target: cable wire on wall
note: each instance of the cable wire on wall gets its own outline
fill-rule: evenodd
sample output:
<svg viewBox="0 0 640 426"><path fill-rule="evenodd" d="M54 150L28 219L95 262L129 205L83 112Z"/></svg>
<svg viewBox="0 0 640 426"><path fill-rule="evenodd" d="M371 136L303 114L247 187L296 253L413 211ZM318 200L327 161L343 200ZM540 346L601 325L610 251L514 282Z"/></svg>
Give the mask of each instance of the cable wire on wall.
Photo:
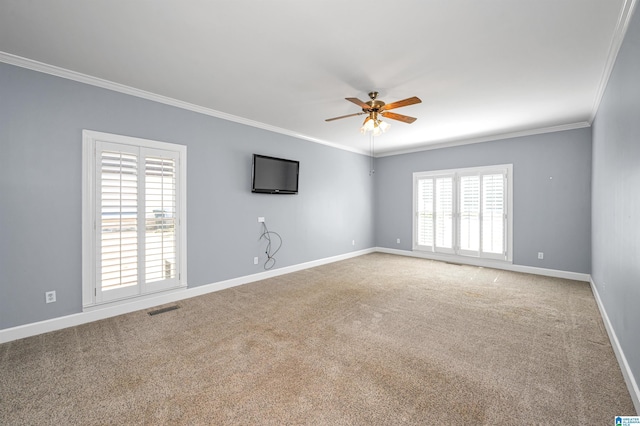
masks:
<svg viewBox="0 0 640 426"><path fill-rule="evenodd" d="M261 240L263 238L267 240L267 246L265 252L267 259L264 265L264 270L269 270L274 267L276 262L275 255L281 248L283 242L281 236L277 232L269 231L267 227L265 222L262 222L263 226L263 232L260 237ZM279 241L277 248L273 249L272 240L272 235L277 237Z"/></svg>

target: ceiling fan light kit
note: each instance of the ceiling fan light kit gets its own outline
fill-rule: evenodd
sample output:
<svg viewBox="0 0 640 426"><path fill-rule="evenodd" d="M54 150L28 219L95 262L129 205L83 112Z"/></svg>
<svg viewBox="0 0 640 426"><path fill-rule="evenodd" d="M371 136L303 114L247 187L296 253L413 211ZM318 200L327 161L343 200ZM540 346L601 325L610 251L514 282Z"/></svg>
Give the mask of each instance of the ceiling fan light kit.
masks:
<svg viewBox="0 0 640 426"><path fill-rule="evenodd" d="M326 119L326 122L344 118L366 114L367 115L360 130L363 134L370 131L375 137L387 131L390 126L387 122L382 121L380 117L392 119L404 122L411 125L417 118L391 112L388 110L420 103L422 101L416 96L388 104L382 101L377 99L378 92L373 91L369 93L370 101L364 102L357 98L344 98L347 100L361 107L362 112Z"/></svg>
<svg viewBox="0 0 640 426"><path fill-rule="evenodd" d="M365 120L361 128L360 129L360 133L364 134L370 130L374 136L379 136L378 135L387 131L390 126L387 122L384 122L377 118L377 116L375 113L371 113Z"/></svg>

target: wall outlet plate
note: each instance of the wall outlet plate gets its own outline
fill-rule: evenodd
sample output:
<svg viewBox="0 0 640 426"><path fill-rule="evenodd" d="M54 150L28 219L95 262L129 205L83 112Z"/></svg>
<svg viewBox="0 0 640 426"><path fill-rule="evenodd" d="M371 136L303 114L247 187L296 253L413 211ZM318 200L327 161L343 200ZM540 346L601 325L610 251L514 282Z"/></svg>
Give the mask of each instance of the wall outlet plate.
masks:
<svg viewBox="0 0 640 426"><path fill-rule="evenodd" d="M542 252L538 252L538 259L540 260L544 259L544 253Z"/></svg>
<svg viewBox="0 0 640 426"><path fill-rule="evenodd" d="M259 223L263 223L265 222L265 218L263 217L258 217L258 219L257 219Z"/></svg>
<svg viewBox="0 0 640 426"><path fill-rule="evenodd" d="M45 292L45 302L47 303L51 303L56 302L56 292L54 291L49 291Z"/></svg>

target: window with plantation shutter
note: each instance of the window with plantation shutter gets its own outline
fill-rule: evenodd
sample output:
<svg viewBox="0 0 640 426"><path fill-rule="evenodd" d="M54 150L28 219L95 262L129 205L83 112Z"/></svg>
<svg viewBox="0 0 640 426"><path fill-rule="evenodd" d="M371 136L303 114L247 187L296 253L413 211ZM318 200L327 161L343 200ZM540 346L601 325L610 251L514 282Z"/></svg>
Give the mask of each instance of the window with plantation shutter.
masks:
<svg viewBox="0 0 640 426"><path fill-rule="evenodd" d="M487 174L482 176L482 251L485 253L499 254L504 252L505 214L505 179L503 174Z"/></svg>
<svg viewBox="0 0 640 426"><path fill-rule="evenodd" d="M178 145L88 131L83 131L83 164L83 303L85 307L143 296L152 293L186 287L186 215L185 182L186 147Z"/></svg>
<svg viewBox="0 0 640 426"><path fill-rule="evenodd" d="M145 281L149 283L164 279L175 278L176 270L176 241L175 236L176 222L176 161L172 158L164 158L160 156L145 157L145 223L146 227L145 234Z"/></svg>
<svg viewBox="0 0 640 426"><path fill-rule="evenodd" d="M453 216L454 212L453 207L453 177L439 177L435 179L435 224L434 228L435 238L435 247L443 251L453 249Z"/></svg>
<svg viewBox="0 0 640 426"><path fill-rule="evenodd" d="M417 182L416 204L417 208L416 236L419 246L428 247L435 251L450 252L453 248L452 232L453 226L453 176L432 176L427 178L421 179Z"/></svg>
<svg viewBox="0 0 640 426"><path fill-rule="evenodd" d="M136 154L120 150L116 151L105 150L100 153L99 161L100 171L99 181L100 203L100 215L98 219L100 223L98 230L99 239L100 263L99 278L102 289L107 290L138 285L138 244L137 240L138 192L138 158Z"/></svg>
<svg viewBox="0 0 640 426"><path fill-rule="evenodd" d="M512 169L511 165L494 166L429 172L414 173L414 250L429 252L511 261L511 216L509 210L511 203L509 185Z"/></svg>
<svg viewBox="0 0 640 426"><path fill-rule="evenodd" d="M459 229L460 250L475 252L479 251L480 241L480 180L479 176L460 176L460 203L459 208L460 212Z"/></svg>
<svg viewBox="0 0 640 426"><path fill-rule="evenodd" d="M417 181L417 211L416 236L418 245L428 247L433 246L434 240L433 224L434 212L434 178L425 178Z"/></svg>

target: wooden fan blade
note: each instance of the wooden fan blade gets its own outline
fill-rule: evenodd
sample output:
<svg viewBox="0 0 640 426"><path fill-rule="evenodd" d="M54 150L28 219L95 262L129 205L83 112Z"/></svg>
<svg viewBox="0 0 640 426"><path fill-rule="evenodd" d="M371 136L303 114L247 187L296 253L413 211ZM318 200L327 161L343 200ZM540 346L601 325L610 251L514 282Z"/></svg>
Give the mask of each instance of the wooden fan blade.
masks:
<svg viewBox="0 0 640 426"><path fill-rule="evenodd" d="M391 112L384 111L380 114L386 118L388 118L404 122L410 124L414 122L417 118L404 115Z"/></svg>
<svg viewBox="0 0 640 426"><path fill-rule="evenodd" d="M388 110L420 103L421 103L421 100L417 97L413 97L409 98L388 104L384 105L381 110Z"/></svg>
<svg viewBox="0 0 640 426"><path fill-rule="evenodd" d="M331 118L324 120L327 122L336 120L349 117L361 115L366 114L363 112L359 112L357 113L351 114L337 117Z"/></svg>
<svg viewBox="0 0 640 426"><path fill-rule="evenodd" d="M344 98L347 100L359 106L364 109L369 110L371 107L369 105L362 101L357 98Z"/></svg>

